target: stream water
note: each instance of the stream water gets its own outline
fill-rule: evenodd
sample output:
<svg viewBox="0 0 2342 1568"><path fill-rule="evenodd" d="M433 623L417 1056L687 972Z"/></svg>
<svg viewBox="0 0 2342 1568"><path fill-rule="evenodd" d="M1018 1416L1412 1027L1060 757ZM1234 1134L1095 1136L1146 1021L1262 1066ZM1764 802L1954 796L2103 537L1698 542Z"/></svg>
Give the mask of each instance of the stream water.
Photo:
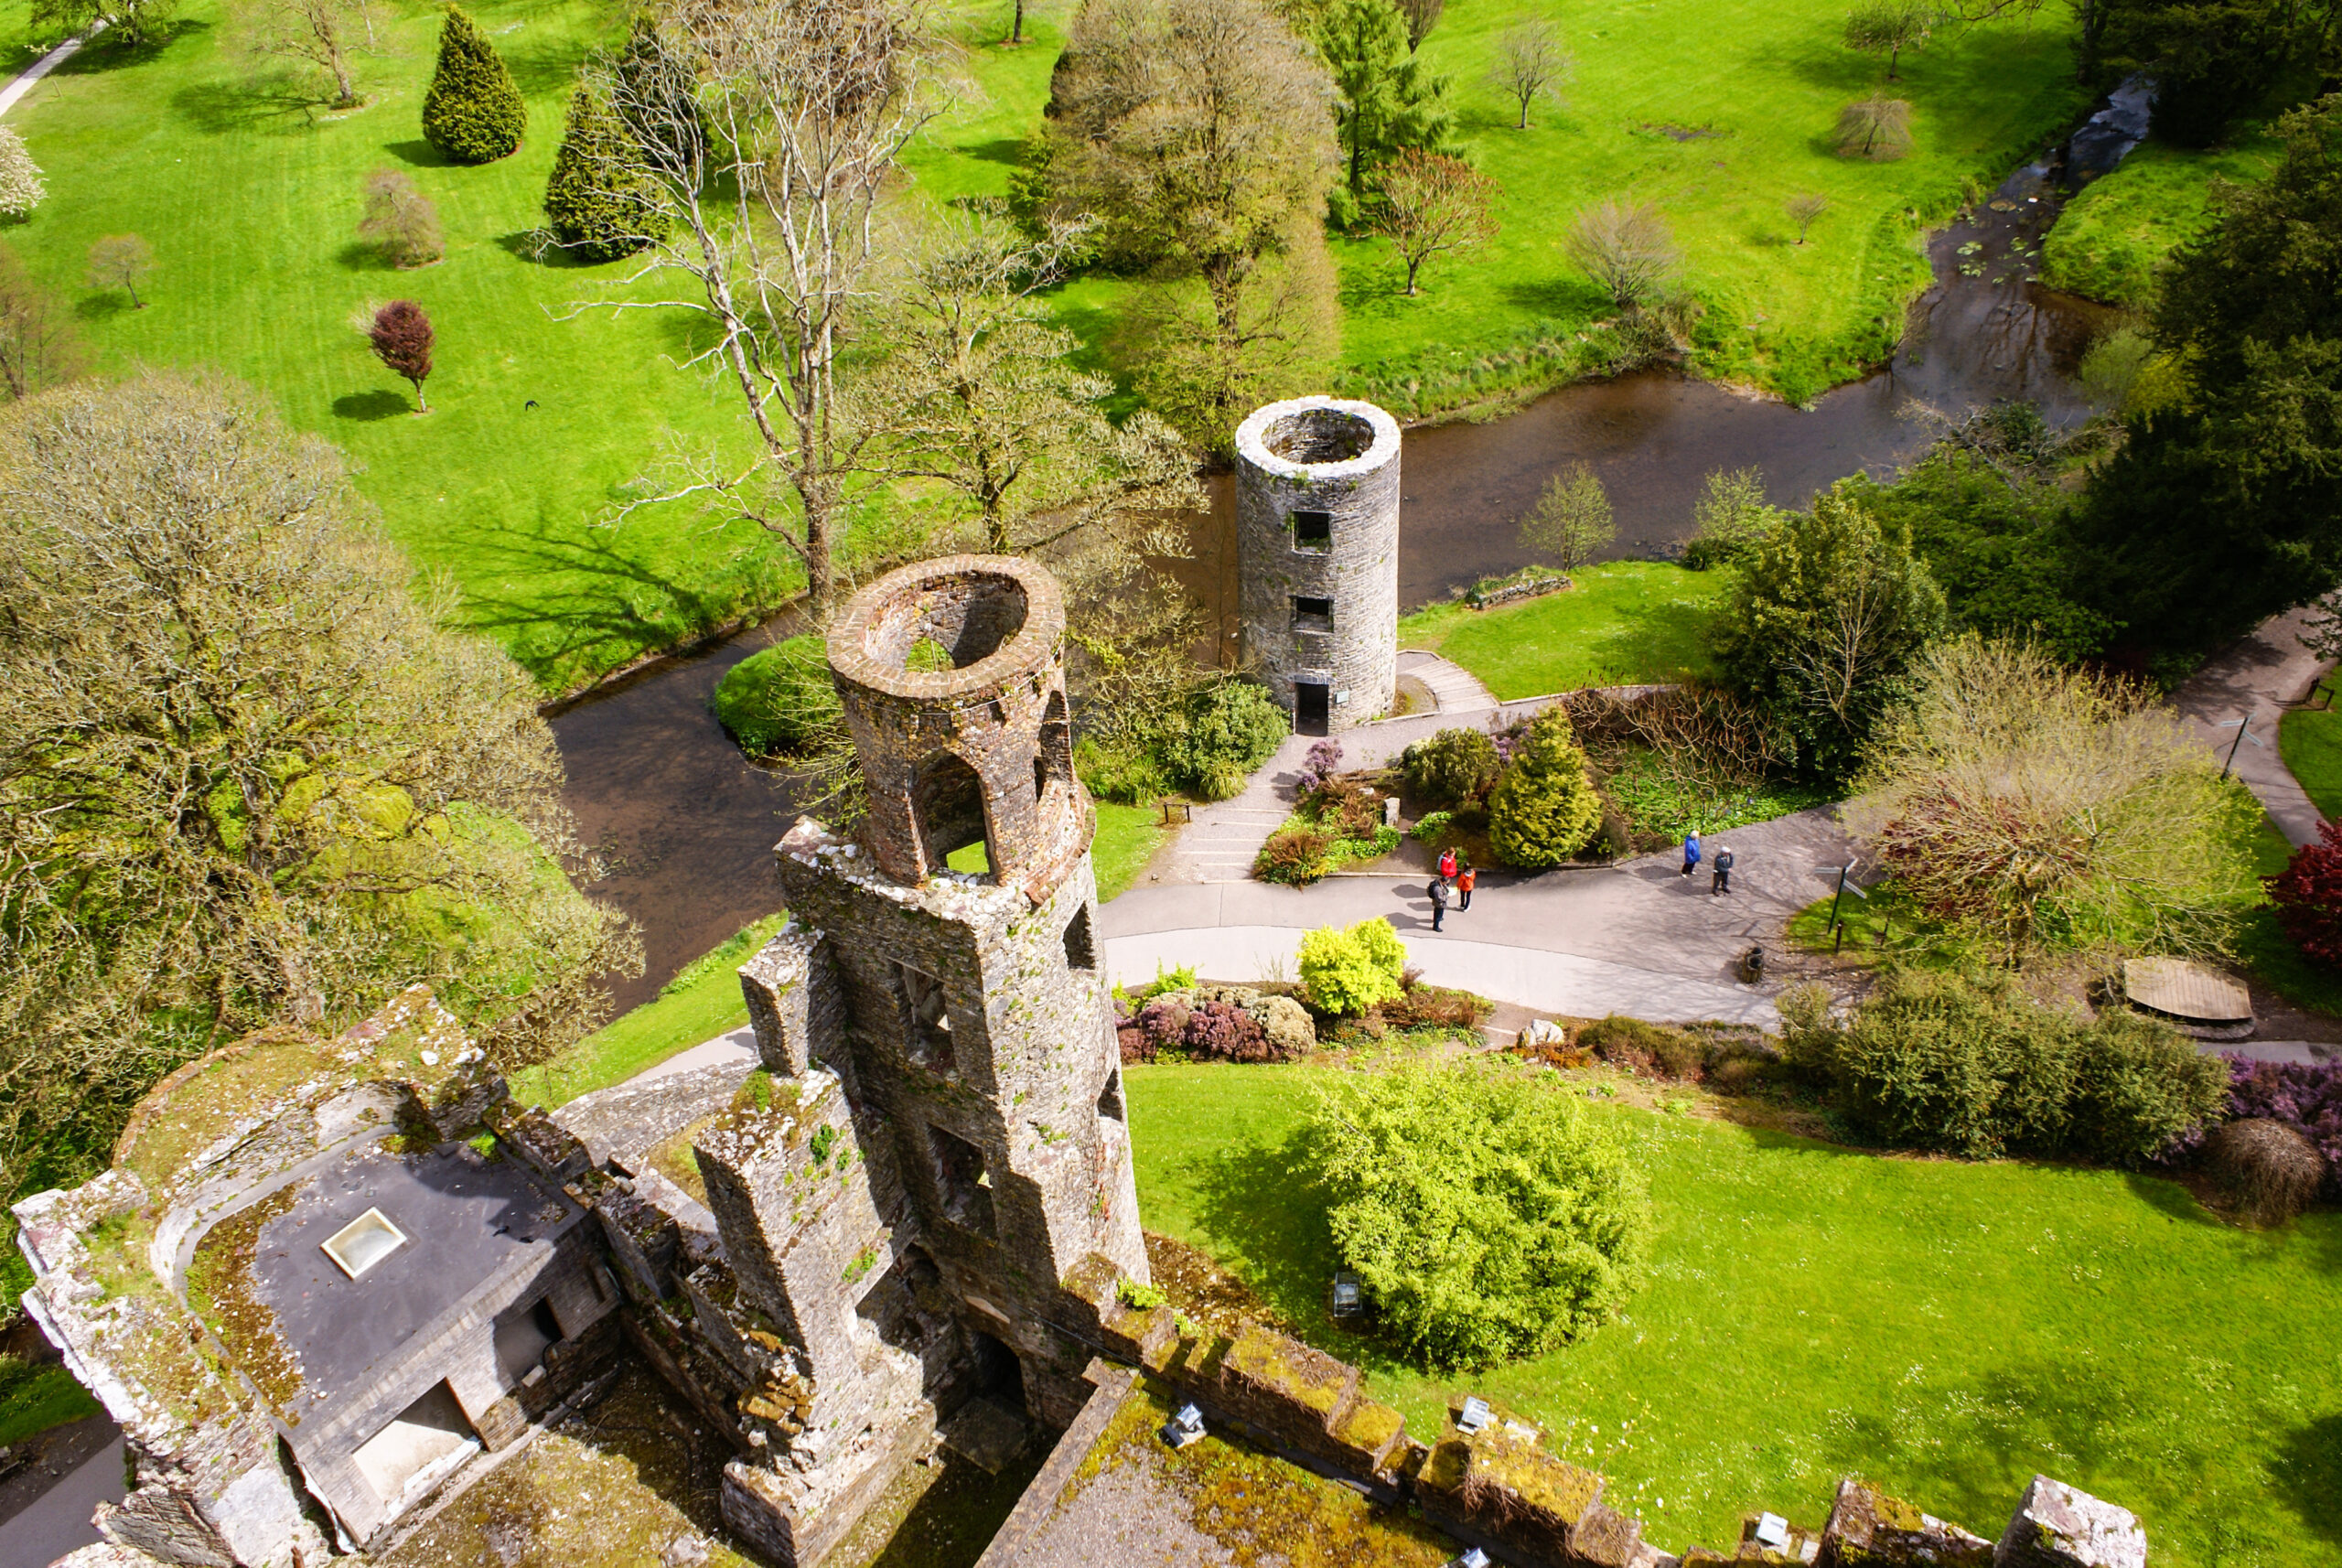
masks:
<svg viewBox="0 0 2342 1568"><path fill-rule="evenodd" d="M2055 424L2079 422L2089 412L2069 379L2108 310L2031 281L2042 238L2061 207L2060 185L2109 170L2144 134L2147 89L2129 83L2062 147L2014 173L1988 200L1929 240L1934 285L1914 307L1891 365L1800 410L1659 370L1558 390L1505 418L1407 431L1400 565L1402 605L1444 598L1452 588L1525 564L1515 526L1548 478L1573 461L1586 461L1606 484L1619 522L1618 557L1658 554L1689 538L1692 506L1711 470L1759 467L1774 503L1802 507L1816 490L1858 469L1884 475L1927 446L1936 432L1930 413L1953 417L2002 399L2031 399ZM655 667L563 713L552 722L567 769L566 802L613 872L598 889L641 922L649 961L644 976L614 987L621 1009L647 999L682 964L779 904L769 851L794 806L788 779L748 766L709 713L706 701L725 671L770 640L771 629L758 627L699 654ZM1231 483L1221 478L1181 577L1223 623L1235 602Z"/></svg>

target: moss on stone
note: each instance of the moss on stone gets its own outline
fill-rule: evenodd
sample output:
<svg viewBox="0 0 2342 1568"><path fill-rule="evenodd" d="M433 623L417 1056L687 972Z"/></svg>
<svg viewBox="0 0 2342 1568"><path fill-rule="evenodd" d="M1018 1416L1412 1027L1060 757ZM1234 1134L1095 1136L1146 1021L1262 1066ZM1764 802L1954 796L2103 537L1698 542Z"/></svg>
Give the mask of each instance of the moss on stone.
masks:
<svg viewBox="0 0 2342 1568"><path fill-rule="evenodd" d="M1367 1453L1380 1452L1385 1445L1396 1440L1403 1430L1403 1418L1398 1410L1373 1401L1359 1400L1343 1417L1333 1434L1342 1442Z"/></svg>
<svg viewBox="0 0 2342 1568"><path fill-rule="evenodd" d="M1256 1324L1244 1324L1226 1352L1223 1364L1229 1371L1284 1396L1329 1420L1350 1386L1355 1370L1332 1357Z"/></svg>
<svg viewBox="0 0 2342 1568"><path fill-rule="evenodd" d="M263 1230L271 1221L289 1212L308 1181L295 1181L214 1225L198 1246L188 1267L187 1289L189 1306L207 1323L235 1363L275 1410L286 1417L305 1383L299 1360L281 1334L277 1316L256 1294L252 1273Z"/></svg>

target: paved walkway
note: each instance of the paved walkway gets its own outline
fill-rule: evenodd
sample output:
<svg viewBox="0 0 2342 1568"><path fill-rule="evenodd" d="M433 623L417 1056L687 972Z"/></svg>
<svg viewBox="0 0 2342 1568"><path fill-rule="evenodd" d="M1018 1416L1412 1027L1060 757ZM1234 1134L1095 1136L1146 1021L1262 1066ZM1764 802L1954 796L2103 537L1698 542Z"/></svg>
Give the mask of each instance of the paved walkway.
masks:
<svg viewBox="0 0 2342 1568"><path fill-rule="evenodd" d="M13 109L38 82L80 50L87 40L104 29L110 23L101 18L82 35L65 40L0 88L0 117Z"/></svg>
<svg viewBox="0 0 2342 1568"><path fill-rule="evenodd" d="M1100 908L1109 975L1136 984L1181 963L1218 979L1294 978L1294 954L1305 929L1376 916L1389 917L1427 979L1550 1012L1593 1016L1618 1010L1658 1020L1724 1019L1770 1024L1772 986L1741 987L1734 969L1750 945L1773 943L1789 915L1828 892L1852 844L1827 808L1716 836L1735 850L1735 893L1713 897L1705 873L1687 882L1671 852L1604 867L1529 875L1484 870L1472 911L1450 911L1444 932L1433 933L1423 873L1339 875L1305 890L1249 882L1144 884Z"/></svg>
<svg viewBox="0 0 2342 1568"><path fill-rule="evenodd" d="M2174 693L2175 704L2206 743L2223 755L2235 746L2234 771L2263 804L2274 822L2295 846L2316 841L2319 813L2283 764L2278 744L2279 722L2284 708L2300 704L2326 665L2301 644L2300 637L2313 612L2302 608L2266 621L2253 633L2209 661ZM2251 733L2264 744L2236 744L2235 720L2251 713Z"/></svg>

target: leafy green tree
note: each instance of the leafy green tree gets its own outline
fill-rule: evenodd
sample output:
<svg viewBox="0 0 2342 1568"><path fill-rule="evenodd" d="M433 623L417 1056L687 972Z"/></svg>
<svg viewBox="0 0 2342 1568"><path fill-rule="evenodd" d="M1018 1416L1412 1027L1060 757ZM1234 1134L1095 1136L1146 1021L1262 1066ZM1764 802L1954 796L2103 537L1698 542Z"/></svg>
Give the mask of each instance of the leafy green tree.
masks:
<svg viewBox="0 0 2342 1568"><path fill-rule="evenodd" d="M1299 947L1298 972L1310 1001L1321 1011L1339 1016L1358 1016L1404 993L1402 981L1406 957L1405 949L1387 918L1370 918L1347 928L1327 926L1305 933Z"/></svg>
<svg viewBox="0 0 2342 1568"><path fill-rule="evenodd" d="M1764 709L1804 772L1831 779L1850 771L1873 727L1900 693L1911 660L1948 624L1944 595L1902 531L1885 531L1853 494L1842 489L1818 495L1810 512L1789 514L1767 533L1741 571L1715 637L1718 658L1733 684Z"/></svg>
<svg viewBox="0 0 2342 1568"><path fill-rule="evenodd" d="M453 603L411 596L414 565L387 542L331 446L286 429L263 399L233 385L149 373L123 383L69 385L11 406L0 431L0 1190L46 1151L52 1180L83 1173L138 1096L177 1063L274 1020L347 1025L408 983L427 981L506 1063L536 1060L580 1036L607 1011L603 975L639 971L639 949L624 918L579 896L564 870L586 870L561 799L562 766L531 679L485 639L451 632Z"/></svg>
<svg viewBox="0 0 2342 1568"><path fill-rule="evenodd" d="M1332 76L1338 101L1338 135L1348 164L1348 189L1352 201L1363 203L1371 193L1375 169L1402 148L1444 151L1453 137L1452 115L1445 101L1445 79L1432 75L1417 59L1410 45L1407 23L1392 0L1337 0L1321 27L1317 41Z"/></svg>
<svg viewBox="0 0 2342 1568"><path fill-rule="evenodd" d="M747 753L761 757L794 754L825 727L843 724L843 708L831 676L824 640L817 634L801 634L758 651L728 671L717 687L711 703L716 718Z"/></svg>
<svg viewBox="0 0 2342 1568"><path fill-rule="evenodd" d="M2240 634L2271 614L2316 596L2342 579L2342 97L2337 93L2282 118L2283 160L2264 184L2224 190L2216 224L2173 260L2152 323L2157 347L2175 360L2187 385L2177 405L2130 417L2124 444L2094 480L2072 527L2088 568L2078 591L2086 602L2176 663Z"/></svg>
<svg viewBox="0 0 2342 1568"><path fill-rule="evenodd" d="M1700 499L1695 503L1692 517L1694 535L1685 553L1684 564L1701 571L1716 564L1747 558L1784 514L1767 502L1762 471L1753 467L1739 470L1714 470L1706 477Z"/></svg>
<svg viewBox="0 0 2342 1568"><path fill-rule="evenodd" d="M1617 529L1613 510L1601 481L1585 463L1576 462L1563 473L1550 478L1531 512L1519 525L1520 543L1542 563L1566 573L1589 564L1595 553L1616 540Z"/></svg>
<svg viewBox="0 0 2342 1568"><path fill-rule="evenodd" d="M1885 81L1896 81L1900 53L1922 48L1939 20L1939 8L1934 0L1866 0L1848 15L1842 37L1848 48L1886 56Z"/></svg>
<svg viewBox="0 0 2342 1568"><path fill-rule="evenodd" d="M36 32L81 32L101 19L109 25L102 40L121 48L136 48L166 41L174 32L179 0L31 0L30 19Z"/></svg>
<svg viewBox="0 0 2342 1568"><path fill-rule="evenodd" d="M1163 755L1178 783L1212 800L1228 799L1241 791L1248 775L1262 766L1291 730L1287 716L1265 688L1249 681L1212 678L1197 686L1160 743Z"/></svg>
<svg viewBox="0 0 2342 1568"><path fill-rule="evenodd" d="M1601 822L1601 800L1589 772L1585 755L1575 741L1565 708L1558 702L1539 712L1489 796L1489 845L1509 865L1539 870L1561 865L1575 854L1593 838Z"/></svg>
<svg viewBox="0 0 2342 1568"><path fill-rule="evenodd" d="M1477 799L1494 786L1503 768L1492 738L1483 730L1452 726L1406 746L1400 758L1409 792L1420 800L1440 805L1452 805Z"/></svg>
<svg viewBox="0 0 2342 1568"><path fill-rule="evenodd" d="M2088 660L2104 650L2116 633L2115 623L2078 596L2078 579L2089 569L2071 551L2063 523L2070 499L2053 474L2005 467L1982 453L1946 442L1933 448L1888 484L1856 474L1840 487L1885 529L1908 531L1914 547L1946 594L1950 626L1987 635L2027 639L2068 660Z"/></svg>
<svg viewBox="0 0 2342 1568"><path fill-rule="evenodd" d="M1651 1230L1647 1179L1629 1159L1618 1129L1549 1078L1515 1068L1452 1066L1343 1075L1319 1103L1311 1122L1313 1157L1330 1202L1327 1214L1337 1251L1359 1280L1383 1326L1410 1353L1440 1370L1477 1369L1554 1349L1586 1335L1608 1320L1638 1285Z"/></svg>
<svg viewBox="0 0 2342 1568"><path fill-rule="evenodd" d="M425 139L449 159L463 164L484 164L508 156L518 148L526 125L526 106L501 58L466 13L451 5L443 27L435 71L423 105L422 126Z"/></svg>
<svg viewBox="0 0 2342 1568"><path fill-rule="evenodd" d="M2104 64L2112 74L2133 71L2150 73L2157 81L2154 118L2156 135L2190 146L2209 146L2238 117L2262 111L2272 86L2304 66L2318 69L2331 80L2335 62L2337 16L2332 5L2303 5L2294 0L2114 0L2101 5L2105 18L2100 40Z"/></svg>
<svg viewBox="0 0 2342 1568"><path fill-rule="evenodd" d="M655 186L635 166L629 129L589 83L578 85L568 107L565 133L548 181L543 209L555 242L582 259L600 263L633 253L665 238L671 227L668 214L657 200Z"/></svg>

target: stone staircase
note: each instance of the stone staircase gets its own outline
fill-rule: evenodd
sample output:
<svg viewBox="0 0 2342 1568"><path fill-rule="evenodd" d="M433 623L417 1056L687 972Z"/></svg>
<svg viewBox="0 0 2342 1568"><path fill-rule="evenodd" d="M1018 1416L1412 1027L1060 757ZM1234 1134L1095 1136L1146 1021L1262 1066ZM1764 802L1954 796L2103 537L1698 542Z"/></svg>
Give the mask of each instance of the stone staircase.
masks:
<svg viewBox="0 0 2342 1568"><path fill-rule="evenodd" d="M1485 713L1499 705L1491 692L1466 670L1430 651L1408 650L1399 653L1397 667L1400 677L1413 679L1432 693L1437 714L1449 716Z"/></svg>

